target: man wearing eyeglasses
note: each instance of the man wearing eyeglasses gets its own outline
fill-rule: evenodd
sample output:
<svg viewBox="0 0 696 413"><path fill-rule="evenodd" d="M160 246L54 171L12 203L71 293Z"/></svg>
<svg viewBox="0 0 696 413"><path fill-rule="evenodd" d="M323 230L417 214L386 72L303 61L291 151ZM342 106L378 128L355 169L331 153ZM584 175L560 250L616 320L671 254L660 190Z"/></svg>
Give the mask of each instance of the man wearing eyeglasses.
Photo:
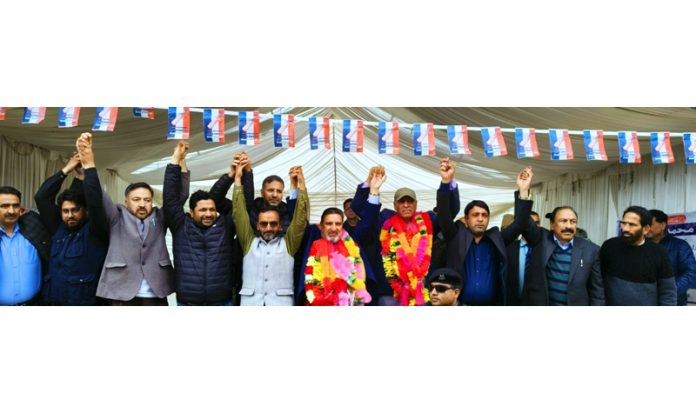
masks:
<svg viewBox="0 0 696 413"><path fill-rule="evenodd" d="M431 272L427 280L427 287L429 291L430 303L433 306L459 306L458 299L460 294L462 281L461 276L458 272L448 268L441 268Z"/></svg>
<svg viewBox="0 0 696 413"><path fill-rule="evenodd" d="M52 236L51 254L48 266L48 271L42 287L43 305L94 305L100 303L95 295L106 254L109 240L108 223L102 203L102 193L91 150L84 150L80 153L74 154L63 168L44 182L35 195L35 199L41 220ZM56 197L65 179L71 172L75 175L71 187L60 194L56 203ZM85 176L91 177L83 183ZM82 134L91 137L89 133Z"/></svg>
<svg viewBox="0 0 696 413"><path fill-rule="evenodd" d="M240 302L241 306L252 305L262 305L271 306L284 305L291 306L294 302L294 256L300 247L307 222L308 198L301 166L294 166L290 170L291 187L298 189L298 196L292 219L286 231L282 234L282 217L276 206L266 205L259 210L255 234L247 209L242 181L242 175L249 159L241 159L235 166L232 215L236 228L243 255L242 287L239 293L241 298Z"/></svg>

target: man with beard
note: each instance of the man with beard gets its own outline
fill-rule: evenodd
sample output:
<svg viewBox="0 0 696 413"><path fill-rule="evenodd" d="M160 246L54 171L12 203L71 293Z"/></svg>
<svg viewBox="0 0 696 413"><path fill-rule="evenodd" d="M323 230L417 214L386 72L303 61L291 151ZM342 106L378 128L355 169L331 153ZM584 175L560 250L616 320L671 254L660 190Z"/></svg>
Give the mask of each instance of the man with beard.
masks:
<svg viewBox="0 0 696 413"><path fill-rule="evenodd" d="M527 167L518 174L517 179L518 192L515 193L515 219L511 225L500 231L497 226L488 230L490 212L489 207L484 201L474 200L468 203L464 211L465 216L455 222L449 208L451 193L441 189L437 192L437 211L442 231L448 246L447 267L455 270L461 274L463 282L459 302L468 305L506 305L506 285L505 281L507 261L506 245L513 243L523 231L527 231L531 221L529 217L533 203L529 198L529 189L533 175L531 167ZM444 185L454 179L454 165L450 162L441 162L441 172Z"/></svg>
<svg viewBox="0 0 696 413"><path fill-rule="evenodd" d="M243 255L242 287L239 293L241 297L240 305L293 305L294 301L293 275L294 261L293 256L299 249L307 222L308 198L302 168L298 166L291 168L289 173L292 185L298 189L297 203L292 220L285 234L281 238L282 223L280 214L275 206L263 206L258 212L255 235L250 219L244 197L244 187L242 183L243 170L248 164L248 159L242 159L235 166L232 214Z"/></svg>
<svg viewBox="0 0 696 413"><path fill-rule="evenodd" d="M576 237L578 215L571 206L556 207L549 215L551 232L532 224L524 235L532 249L532 255L526 259L530 261L521 298L521 305L605 305L604 288L599 259L599 246L587 240Z"/></svg>
<svg viewBox="0 0 696 413"><path fill-rule="evenodd" d="M609 239L602 246L600 252L601 271L604 277L605 284L606 300L608 305L677 305L677 291L669 257L665 249L657 244L650 242L646 242L645 236L650 230L652 216L648 210L639 206L631 206L624 211L621 226L622 236Z"/></svg>
<svg viewBox="0 0 696 413"><path fill-rule="evenodd" d="M42 291L43 303L47 305L97 305L96 291L106 254L109 238L108 223L102 203L102 194L101 187L94 163L94 154L78 137L77 144L78 153L73 156L62 170L47 179L36 193L35 199L43 223L52 236L51 256ZM64 180L72 171L77 175L70 188L61 193L56 204L55 198ZM91 137L91 133L83 133L81 137ZM89 176L84 185L81 183L85 176Z"/></svg>

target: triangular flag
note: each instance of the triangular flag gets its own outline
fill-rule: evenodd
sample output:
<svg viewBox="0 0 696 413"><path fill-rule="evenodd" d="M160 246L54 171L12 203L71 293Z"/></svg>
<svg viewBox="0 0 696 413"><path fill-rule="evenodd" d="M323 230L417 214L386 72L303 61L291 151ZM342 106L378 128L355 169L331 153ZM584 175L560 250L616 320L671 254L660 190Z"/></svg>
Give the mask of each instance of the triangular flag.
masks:
<svg viewBox="0 0 696 413"><path fill-rule="evenodd" d="M448 125L448 140L450 152L452 154L463 154L470 155L471 151L469 146L468 129L468 125Z"/></svg>
<svg viewBox="0 0 696 413"><path fill-rule="evenodd" d="M168 107L168 139L189 139L190 131L190 107Z"/></svg>
<svg viewBox="0 0 696 413"><path fill-rule="evenodd" d="M74 127L78 125L80 109L79 107L58 107L58 127L62 128L65 127Z"/></svg>
<svg viewBox="0 0 696 413"><path fill-rule="evenodd" d="M653 132L651 135L651 148L653 164L667 164L674 163L675 159L672 150L669 132Z"/></svg>
<svg viewBox="0 0 696 413"><path fill-rule="evenodd" d="M113 132L117 118L118 112L118 107L97 107L95 117L92 128L93 131L106 131Z"/></svg>
<svg viewBox="0 0 696 413"><path fill-rule="evenodd" d="M637 132L622 131L618 133L618 141L620 157L620 164L635 163L641 163L641 157L640 148L638 140Z"/></svg>
<svg viewBox="0 0 696 413"><path fill-rule="evenodd" d="M330 136L330 128L331 124L329 118L323 118L311 117L309 120L309 124L310 146L311 150L316 150L320 147L327 149L331 149Z"/></svg>
<svg viewBox="0 0 696 413"><path fill-rule="evenodd" d="M239 145L258 145L260 142L260 128L259 111L246 111L244 112L239 112L239 122L238 126L239 134Z"/></svg>
<svg viewBox="0 0 696 413"><path fill-rule="evenodd" d="M295 120L293 114L274 114L274 143L275 147L288 148L295 148Z"/></svg>
<svg viewBox="0 0 696 413"><path fill-rule="evenodd" d="M684 133L683 136L685 154L685 158L686 164L696 164L696 132L691 133Z"/></svg>
<svg viewBox="0 0 696 413"><path fill-rule="evenodd" d="M224 109L213 109L205 108L203 115L203 122L204 138L206 142L221 143L225 143L225 114Z"/></svg>
<svg viewBox="0 0 696 413"><path fill-rule="evenodd" d="M399 154L400 149L399 140L399 129L398 122L379 122L378 127L378 148L379 154Z"/></svg>
<svg viewBox="0 0 696 413"><path fill-rule="evenodd" d="M484 147L484 154L487 158L499 156L507 156L507 149L501 129L498 127L486 127L481 129L481 134Z"/></svg>
<svg viewBox="0 0 696 413"><path fill-rule="evenodd" d="M607 161L608 159L604 143L603 134L603 130L584 130L584 144L586 155L586 160L594 160Z"/></svg>
<svg viewBox="0 0 696 413"><path fill-rule="evenodd" d="M155 115L155 109L151 107L134 107L133 109L133 113L134 117L139 118L141 118L154 119Z"/></svg>
<svg viewBox="0 0 696 413"><path fill-rule="evenodd" d="M569 131L565 129L549 129L549 135L551 156L551 160L570 160L574 159L574 155L572 145L570 138Z"/></svg>
<svg viewBox="0 0 696 413"><path fill-rule="evenodd" d="M516 142L517 154L518 159L522 158L531 157L539 157L539 152L534 128L515 128L515 138Z"/></svg>
<svg viewBox="0 0 696 413"><path fill-rule="evenodd" d="M414 156L433 156L436 152L433 123L423 123L421 124L414 124L412 129L414 150Z"/></svg>
<svg viewBox="0 0 696 413"><path fill-rule="evenodd" d="M22 124L38 124L44 120L45 116L46 108L44 107L26 107L24 113Z"/></svg>
<svg viewBox="0 0 696 413"><path fill-rule="evenodd" d="M343 132L342 136L343 140L343 152L363 152L363 120L343 120Z"/></svg>

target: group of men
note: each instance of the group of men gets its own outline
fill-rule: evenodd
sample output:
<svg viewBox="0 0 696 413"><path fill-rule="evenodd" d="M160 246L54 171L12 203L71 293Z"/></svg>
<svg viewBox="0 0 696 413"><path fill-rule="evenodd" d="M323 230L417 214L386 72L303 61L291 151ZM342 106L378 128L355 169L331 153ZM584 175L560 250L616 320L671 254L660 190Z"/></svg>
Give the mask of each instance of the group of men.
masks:
<svg viewBox="0 0 696 413"><path fill-rule="evenodd" d="M483 200L474 200L465 205L463 218L454 220L461 207L454 163L448 157L440 160L436 208L432 211L419 211L416 192L406 187L396 190L392 209L382 208L381 187L387 178L385 168L376 165L342 208L326 208L318 224L308 223L309 198L301 165L289 169L290 194L284 202L285 181L275 174L264 179L260 197L254 199L254 181L250 157L244 152L235 153L229 168L208 191L199 190L189 196L190 173L186 164L188 142L178 142L165 172L162 209L153 206L154 191L146 182L135 183L126 187L124 204L117 204L101 189L90 133L82 133L76 142L76 152L63 169L47 179L35 195L38 213L21 211L21 193L12 187L0 187L0 305L167 305L167 297L175 292L178 305L620 305L685 305L687 289L696 287L696 261L687 243L666 233L666 214L634 206L625 210L621 223L622 235L606 241L601 247L577 235L577 213L570 206L557 207L549 214L550 230L541 227L539 215L533 212L530 191L533 173L528 166L517 175L514 218L507 226L489 228L490 209ZM173 265L164 239L168 228L173 238ZM59 194L64 181L71 173L75 176L69 188ZM226 195L234 184L231 201Z"/></svg>

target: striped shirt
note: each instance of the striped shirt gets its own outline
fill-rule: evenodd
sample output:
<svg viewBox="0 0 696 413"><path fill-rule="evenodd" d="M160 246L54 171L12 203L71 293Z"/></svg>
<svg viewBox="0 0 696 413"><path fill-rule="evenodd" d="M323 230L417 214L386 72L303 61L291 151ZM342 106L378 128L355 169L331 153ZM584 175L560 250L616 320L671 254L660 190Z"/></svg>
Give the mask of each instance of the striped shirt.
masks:
<svg viewBox="0 0 696 413"><path fill-rule="evenodd" d="M567 297L569 276L571 267L572 249L572 244L565 244L569 246L565 250L557 244L550 258L546 267L546 273L548 284L549 305L567 305Z"/></svg>

